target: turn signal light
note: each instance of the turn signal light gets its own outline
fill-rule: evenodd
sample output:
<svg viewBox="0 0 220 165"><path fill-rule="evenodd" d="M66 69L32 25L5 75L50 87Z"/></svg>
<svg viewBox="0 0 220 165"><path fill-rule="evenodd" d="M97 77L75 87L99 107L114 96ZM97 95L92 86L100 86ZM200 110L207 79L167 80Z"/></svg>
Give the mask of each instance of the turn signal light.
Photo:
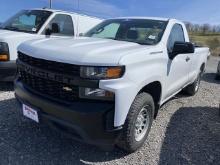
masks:
<svg viewBox="0 0 220 165"><path fill-rule="evenodd" d="M9 56L7 55L0 55L0 61L9 61Z"/></svg>
<svg viewBox="0 0 220 165"><path fill-rule="evenodd" d="M108 78L119 78L121 76L122 72L122 68L120 67L111 67L113 68L108 68L106 76Z"/></svg>

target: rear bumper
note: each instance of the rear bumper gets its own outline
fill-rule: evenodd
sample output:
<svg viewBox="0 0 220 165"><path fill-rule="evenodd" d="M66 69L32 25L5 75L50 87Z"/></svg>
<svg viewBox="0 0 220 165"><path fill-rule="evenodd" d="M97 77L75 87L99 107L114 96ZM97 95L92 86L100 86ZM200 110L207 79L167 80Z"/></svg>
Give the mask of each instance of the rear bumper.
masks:
<svg viewBox="0 0 220 165"><path fill-rule="evenodd" d="M63 131L69 134L71 134L74 139L86 142L90 144L97 145L114 145L117 141L121 131L121 127L117 128L114 127L114 103L102 102L85 102L80 101L69 104L60 103L43 96L34 93L23 86L23 84L16 80L15 83L15 93L16 97L20 103L27 104L33 108L38 110L40 121L46 120L47 121L58 130Z"/></svg>
<svg viewBox="0 0 220 165"><path fill-rule="evenodd" d="M15 77L16 73L16 62L14 61L9 61L7 62L0 62L0 81L7 81L5 82L9 81L13 81Z"/></svg>

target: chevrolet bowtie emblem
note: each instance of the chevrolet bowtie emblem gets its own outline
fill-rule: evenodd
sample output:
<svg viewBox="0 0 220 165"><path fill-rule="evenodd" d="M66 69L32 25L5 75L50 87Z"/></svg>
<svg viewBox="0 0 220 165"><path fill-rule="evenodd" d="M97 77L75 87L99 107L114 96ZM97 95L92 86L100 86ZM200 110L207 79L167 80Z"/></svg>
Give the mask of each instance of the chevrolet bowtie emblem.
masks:
<svg viewBox="0 0 220 165"><path fill-rule="evenodd" d="M68 87L63 87L63 90L68 92L72 91L72 88Z"/></svg>

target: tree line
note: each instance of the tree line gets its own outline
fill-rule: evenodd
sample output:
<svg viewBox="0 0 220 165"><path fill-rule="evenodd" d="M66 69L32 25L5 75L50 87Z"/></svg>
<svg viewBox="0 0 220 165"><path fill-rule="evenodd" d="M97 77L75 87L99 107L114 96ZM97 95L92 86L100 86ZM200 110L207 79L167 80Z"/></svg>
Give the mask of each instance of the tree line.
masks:
<svg viewBox="0 0 220 165"><path fill-rule="evenodd" d="M193 33L199 33L203 34L212 33L220 33L220 25L212 25L205 23L207 24L194 24L189 22L185 22L186 27L188 31L188 32Z"/></svg>

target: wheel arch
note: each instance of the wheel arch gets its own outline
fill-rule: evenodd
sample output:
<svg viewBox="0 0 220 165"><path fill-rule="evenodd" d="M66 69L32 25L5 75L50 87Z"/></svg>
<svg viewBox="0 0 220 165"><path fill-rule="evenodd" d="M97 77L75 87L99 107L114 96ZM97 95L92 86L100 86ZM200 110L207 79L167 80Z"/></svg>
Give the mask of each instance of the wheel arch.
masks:
<svg viewBox="0 0 220 165"><path fill-rule="evenodd" d="M205 67L206 65L204 61L200 67L200 71L205 72Z"/></svg>
<svg viewBox="0 0 220 165"><path fill-rule="evenodd" d="M156 81L149 83L142 88L138 93L138 94L144 92L149 93L153 98L155 106L154 118L156 118L156 117L158 113L159 107L160 109L160 104L162 93L162 86L161 82L157 81Z"/></svg>

